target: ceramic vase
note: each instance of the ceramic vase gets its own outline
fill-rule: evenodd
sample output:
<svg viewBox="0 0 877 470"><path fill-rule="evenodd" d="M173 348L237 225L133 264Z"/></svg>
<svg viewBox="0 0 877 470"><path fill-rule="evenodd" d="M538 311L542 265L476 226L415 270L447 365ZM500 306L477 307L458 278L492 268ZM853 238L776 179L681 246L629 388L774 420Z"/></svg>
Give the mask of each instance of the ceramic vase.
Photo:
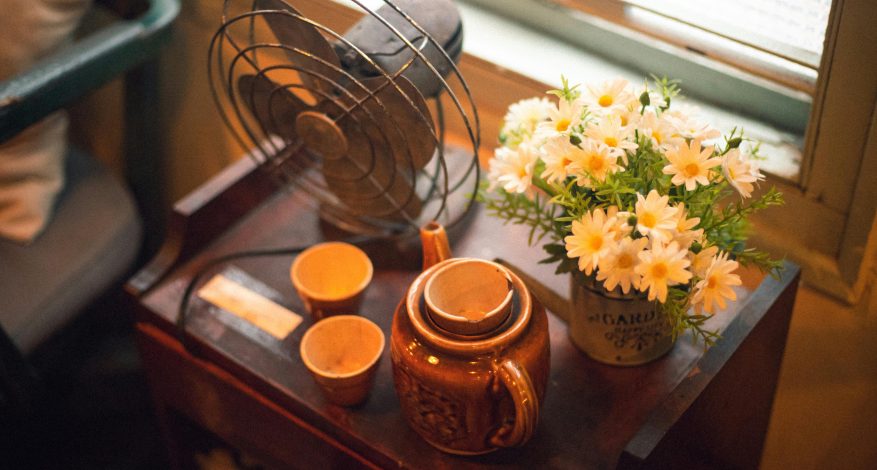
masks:
<svg viewBox="0 0 877 470"><path fill-rule="evenodd" d="M602 287L602 283L592 281L577 273L572 273L571 278L571 299L572 307L569 313L569 335L572 342L590 357L605 364L621 366L633 366L648 363L661 357L671 350L674 344L671 326L667 318L660 310L656 302L647 300L645 294L634 292L624 294L618 289L609 293Z"/></svg>

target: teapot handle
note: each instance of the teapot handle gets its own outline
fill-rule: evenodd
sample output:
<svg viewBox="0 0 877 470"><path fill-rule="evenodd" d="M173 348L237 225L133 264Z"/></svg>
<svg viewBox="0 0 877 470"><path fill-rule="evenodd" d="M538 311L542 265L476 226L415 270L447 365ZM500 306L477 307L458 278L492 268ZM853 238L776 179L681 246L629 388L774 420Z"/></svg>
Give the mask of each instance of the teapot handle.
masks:
<svg viewBox="0 0 877 470"><path fill-rule="evenodd" d="M496 370L500 383L509 391L515 406L515 417L513 425L501 427L490 439L491 444L498 447L513 447L523 445L531 438L535 430L539 415L539 405L538 398L528 373L518 362L511 359L505 359Z"/></svg>

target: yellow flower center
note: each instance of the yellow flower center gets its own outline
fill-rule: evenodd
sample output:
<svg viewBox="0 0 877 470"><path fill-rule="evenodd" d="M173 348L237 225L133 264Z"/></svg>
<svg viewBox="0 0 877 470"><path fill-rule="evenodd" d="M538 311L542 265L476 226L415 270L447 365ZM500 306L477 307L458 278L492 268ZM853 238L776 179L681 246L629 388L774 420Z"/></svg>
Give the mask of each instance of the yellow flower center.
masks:
<svg viewBox="0 0 877 470"><path fill-rule="evenodd" d="M668 273L668 269L665 263L662 262L654 264L651 268L651 273L652 277L658 279L662 279L666 277Z"/></svg>
<svg viewBox="0 0 877 470"><path fill-rule="evenodd" d="M621 269L630 269L633 265L633 258L629 254L625 253L619 256L616 262L616 266Z"/></svg>
<svg viewBox="0 0 877 470"><path fill-rule="evenodd" d="M602 107L608 107L612 105L614 101L612 96L608 95L602 95L598 100L598 104Z"/></svg>
<svg viewBox="0 0 877 470"><path fill-rule="evenodd" d="M656 131L652 131L652 133L651 135L659 145L660 143L661 145L663 138L660 132Z"/></svg>
<svg viewBox="0 0 877 470"><path fill-rule="evenodd" d="M603 237L599 235L592 235L589 240L589 246L592 251L598 251L602 248L603 244Z"/></svg>
<svg viewBox="0 0 877 470"><path fill-rule="evenodd" d="M700 166L695 163L690 163L685 166L683 170L686 176L690 178L693 177L697 176L700 172Z"/></svg>
<svg viewBox="0 0 877 470"><path fill-rule="evenodd" d="M527 171L525 167L521 167L518 171L518 174L520 178L525 178L527 175Z"/></svg>
<svg viewBox="0 0 877 470"><path fill-rule="evenodd" d="M603 164L605 163L602 158L596 155L592 155L589 161L589 166L588 164L589 170L593 173L597 173L604 169L605 165Z"/></svg>
<svg viewBox="0 0 877 470"><path fill-rule="evenodd" d="M648 212L644 214L639 218L639 223L648 228L652 228L656 225L657 221L655 215L652 213Z"/></svg>
<svg viewBox="0 0 877 470"><path fill-rule="evenodd" d="M556 123L556 130L559 132L563 132L567 130L570 124L570 120L566 118L560 118Z"/></svg>
<svg viewBox="0 0 877 470"><path fill-rule="evenodd" d="M564 169L565 168L572 162L568 157L564 156L561 160L561 165Z"/></svg>
<svg viewBox="0 0 877 470"><path fill-rule="evenodd" d="M627 126L628 122L628 117L626 114L620 116L622 126Z"/></svg>
<svg viewBox="0 0 877 470"><path fill-rule="evenodd" d="M607 146L611 147L615 147L619 144L616 138L612 136L608 136L604 138L604 142Z"/></svg>
<svg viewBox="0 0 877 470"><path fill-rule="evenodd" d="M707 288L712 289L716 288L717 282L716 277L714 276L710 276L707 280Z"/></svg>

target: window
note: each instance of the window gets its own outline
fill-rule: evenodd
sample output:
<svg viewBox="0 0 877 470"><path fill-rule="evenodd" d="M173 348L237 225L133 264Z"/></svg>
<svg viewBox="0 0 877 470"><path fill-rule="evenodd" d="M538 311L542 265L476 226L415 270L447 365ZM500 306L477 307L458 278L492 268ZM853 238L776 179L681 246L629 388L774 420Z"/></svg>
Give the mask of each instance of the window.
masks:
<svg viewBox="0 0 877 470"><path fill-rule="evenodd" d="M630 23L667 41L702 52L706 55L811 94L815 89L815 80L823 47L824 36L831 4L831 0L802 0L793 2L786 0L703 0L695 3L678 0L622 0Z"/></svg>
<svg viewBox="0 0 877 470"><path fill-rule="evenodd" d="M788 0L704 0L694 3L677 0L623 0L626 3L679 22L758 49L814 69L818 67L823 48L824 36L831 4L831 0L802 0L793 2Z"/></svg>
<svg viewBox="0 0 877 470"><path fill-rule="evenodd" d="M689 2L637 0L466 0L478 13L501 16L540 33L603 58L613 65L628 68L627 73L637 80L652 73L682 80L683 92L697 100L712 122L734 126L741 115L753 118L752 123L744 123L752 137L764 142L772 158L764 167L773 174L797 184L800 176L801 152L817 76L815 70L709 31L704 27L695 27L679 19L669 19L672 14L693 16L682 7ZM591 81L600 67L594 66L586 76L562 70L572 76L582 76ZM640 5L655 3L663 8L659 14ZM560 72L553 70L554 76L547 83L555 83ZM577 54L565 51L566 62ZM713 29L728 29L718 22ZM669 8L673 2L680 8ZM722 0L709 0L718 4Z"/></svg>

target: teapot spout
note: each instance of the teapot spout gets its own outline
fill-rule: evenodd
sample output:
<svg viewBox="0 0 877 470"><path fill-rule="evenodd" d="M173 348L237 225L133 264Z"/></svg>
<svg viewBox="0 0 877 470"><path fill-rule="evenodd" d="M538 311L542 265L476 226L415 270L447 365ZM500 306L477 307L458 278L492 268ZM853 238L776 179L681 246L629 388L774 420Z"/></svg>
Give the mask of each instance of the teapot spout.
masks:
<svg viewBox="0 0 877 470"><path fill-rule="evenodd" d="M451 257L451 253L447 234L443 226L437 222L433 221L421 227L420 232L423 254L423 269L425 270L434 265Z"/></svg>

